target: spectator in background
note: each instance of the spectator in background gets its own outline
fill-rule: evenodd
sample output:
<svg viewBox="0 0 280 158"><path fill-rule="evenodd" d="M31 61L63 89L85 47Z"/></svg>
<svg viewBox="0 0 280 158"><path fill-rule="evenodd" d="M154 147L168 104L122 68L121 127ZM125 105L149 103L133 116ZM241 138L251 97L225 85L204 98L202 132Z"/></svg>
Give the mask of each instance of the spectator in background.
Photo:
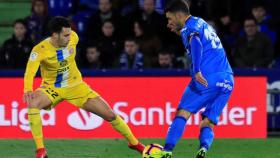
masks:
<svg viewBox="0 0 280 158"><path fill-rule="evenodd" d="M133 12L138 6L138 4L136 0L114 0L115 6L116 9L120 10L121 17L122 16L126 16L128 14Z"/></svg>
<svg viewBox="0 0 280 158"><path fill-rule="evenodd" d="M232 54L232 49L234 46L239 35L240 31L240 24L236 22L233 21L232 18L228 12L224 11L222 11L219 18L218 19L216 28L218 29L216 30L222 42L223 46L226 51L227 56L230 63L233 67L234 61Z"/></svg>
<svg viewBox="0 0 280 158"><path fill-rule="evenodd" d="M76 6L74 5L75 1L76 0L47 0L48 2L48 11L50 16L61 16L68 17L73 14L73 12Z"/></svg>
<svg viewBox="0 0 280 158"><path fill-rule="evenodd" d="M157 12L161 14L163 14L164 10L165 2L167 0L154 0L154 6L156 7L154 7ZM144 1L146 0L138 0L139 5L142 9L144 5Z"/></svg>
<svg viewBox="0 0 280 158"><path fill-rule="evenodd" d="M4 68L23 69L25 68L30 53L32 48L34 45L33 43L27 35L27 30L25 21L22 19L18 19L13 23L14 32L11 38L5 41L0 51L0 55L2 60L0 65Z"/></svg>
<svg viewBox="0 0 280 158"><path fill-rule="evenodd" d="M251 12L255 19L256 19L258 27L259 27L259 31L267 35L271 40L273 44L275 44L277 39L277 35L275 31L273 29L273 23L272 16L268 14L264 4L262 3L257 3L253 5Z"/></svg>
<svg viewBox="0 0 280 158"><path fill-rule="evenodd" d="M102 34L102 25L106 20L110 20L113 22L114 26L120 26L121 18L118 12L114 11L113 12L111 0L99 0L99 7L98 11L89 18L86 34L88 39L90 40L99 38ZM117 30L117 28L115 28L115 33Z"/></svg>
<svg viewBox="0 0 280 158"><path fill-rule="evenodd" d="M148 35L161 35L162 33L163 28L166 28L163 26L166 26L164 22L164 16L155 11L155 0L144 0L143 9L137 11L131 15L135 17L137 21L143 21L143 24L146 29L146 32L144 32Z"/></svg>
<svg viewBox="0 0 280 158"><path fill-rule="evenodd" d="M119 41L115 34L115 27L112 21L110 20L105 20L102 26L102 34L100 38L97 41L98 48L100 49L100 60L102 64L102 68L114 68L117 64L116 60L118 57L120 53L120 46Z"/></svg>
<svg viewBox="0 0 280 158"><path fill-rule="evenodd" d="M99 0L79 0L79 4L77 5L80 5L81 8L84 8L88 10L92 10L92 12L96 12L94 11L98 10L98 8Z"/></svg>
<svg viewBox="0 0 280 158"><path fill-rule="evenodd" d="M86 49L86 63L84 65L85 68L98 69L100 69L102 64L101 65L100 56L100 52L97 47L96 45L89 45Z"/></svg>
<svg viewBox="0 0 280 158"><path fill-rule="evenodd" d="M161 44L164 43L169 44L169 37L167 37L167 34L170 34L166 27L167 22L164 17L164 16L158 13L155 9L155 0L143 0L143 8L140 8L140 10L137 10L126 17L128 22L128 27L130 22L132 25L134 36L135 34L138 39L141 38L141 40L146 42L139 42L140 48L144 55L148 59L150 60L144 65L148 66L148 67L157 63L157 53L161 47ZM142 36L137 36L135 33L135 29L136 31L138 27L140 29L144 32Z"/></svg>
<svg viewBox="0 0 280 158"><path fill-rule="evenodd" d="M134 32L134 36L137 41L138 45L139 43L139 48L140 50L149 61L146 62L147 66L151 66L157 63L157 54L161 48L161 41L158 36L154 35L149 35L151 36L146 35L146 32L142 21L135 21L133 30Z"/></svg>
<svg viewBox="0 0 280 158"><path fill-rule="evenodd" d="M268 37L264 34L258 31L257 23L255 19L252 17L250 17L245 19L244 24L245 36L242 36L237 39L237 41L234 53L234 57L236 66L240 68L249 67L268 67L268 66L272 60L274 51L272 43Z"/></svg>
<svg viewBox="0 0 280 158"><path fill-rule="evenodd" d="M142 69L144 64L143 59L144 61L142 52L139 51L139 47L135 39L133 38L127 38L124 43L124 50L122 54L121 53L119 61L120 67L120 68L124 70L131 69Z"/></svg>
<svg viewBox="0 0 280 158"><path fill-rule="evenodd" d="M27 17L26 16L27 29L28 34L35 43L37 43L47 36L48 34L48 23L50 19L50 18L48 15L48 10L46 0L33 0L32 3L31 11L31 15Z"/></svg>
<svg viewBox="0 0 280 158"><path fill-rule="evenodd" d="M185 66L185 62L187 61L182 61L182 59L180 58L187 59L184 57L175 57L174 53L169 49L162 49L162 50L158 52L157 61L156 65L153 65L154 68L170 69L179 68L184 68Z"/></svg>
<svg viewBox="0 0 280 158"><path fill-rule="evenodd" d="M174 68L174 65L172 61L173 61L173 57L171 53L169 51L165 50L161 51L160 51L158 55L158 66L156 67L164 69L170 69Z"/></svg>

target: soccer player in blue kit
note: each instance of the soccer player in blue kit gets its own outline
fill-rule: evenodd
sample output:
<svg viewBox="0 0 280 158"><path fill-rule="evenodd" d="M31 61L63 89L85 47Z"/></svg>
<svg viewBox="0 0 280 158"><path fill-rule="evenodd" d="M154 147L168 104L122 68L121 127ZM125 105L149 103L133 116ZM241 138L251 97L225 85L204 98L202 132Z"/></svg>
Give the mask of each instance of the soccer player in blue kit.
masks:
<svg viewBox="0 0 280 158"><path fill-rule="evenodd" d="M171 158L173 149L185 130L186 124L191 115L196 113L205 107L205 110L202 114L202 120L200 126L200 136L199 134L200 145L195 158L204 158L212 143L214 138L213 128L218 122L220 115L228 100L233 89L233 72L226 56L225 51L214 29L202 19L190 15L188 4L183 0L170 0L165 9L166 16L168 20L168 27L171 31L181 35L186 51L188 57L191 61L190 70L190 74L192 78L184 93L178 106L176 115L168 131L164 148L163 150L150 156L154 158Z"/></svg>

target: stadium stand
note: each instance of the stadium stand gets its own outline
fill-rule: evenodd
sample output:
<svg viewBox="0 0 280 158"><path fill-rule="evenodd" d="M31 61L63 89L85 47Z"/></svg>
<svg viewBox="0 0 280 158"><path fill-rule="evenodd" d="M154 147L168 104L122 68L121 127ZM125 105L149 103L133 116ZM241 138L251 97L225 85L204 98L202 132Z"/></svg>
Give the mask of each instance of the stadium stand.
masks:
<svg viewBox="0 0 280 158"><path fill-rule="evenodd" d="M30 2L30 0L1 0L0 3L0 16L1 14L0 23L0 35L1 33L0 40L0 45L8 38L11 36L12 32L12 27L11 27L15 19L26 17L30 12L31 7Z"/></svg>

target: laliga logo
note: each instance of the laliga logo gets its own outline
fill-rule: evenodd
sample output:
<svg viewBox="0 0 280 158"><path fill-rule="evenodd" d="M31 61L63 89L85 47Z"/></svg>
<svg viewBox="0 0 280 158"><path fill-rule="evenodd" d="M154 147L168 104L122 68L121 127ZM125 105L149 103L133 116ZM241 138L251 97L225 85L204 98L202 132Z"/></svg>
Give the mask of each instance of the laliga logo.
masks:
<svg viewBox="0 0 280 158"><path fill-rule="evenodd" d="M22 130L26 132L30 131L30 129L29 122L27 117L28 109L26 108L19 109L19 104L17 101L13 101L12 100L10 112L11 114L8 118L7 111L5 108L5 105L1 104L0 105L0 128L1 126L6 127L18 127ZM41 113L41 117L43 126L55 126L55 110L53 109L50 111L45 111L43 110L39 113Z"/></svg>
<svg viewBox="0 0 280 158"><path fill-rule="evenodd" d="M103 121L104 120L100 117L96 115L89 112L87 112L81 109L79 109L79 110L72 113L68 116L67 121L70 126L76 129L83 130L91 130L97 128L102 125Z"/></svg>

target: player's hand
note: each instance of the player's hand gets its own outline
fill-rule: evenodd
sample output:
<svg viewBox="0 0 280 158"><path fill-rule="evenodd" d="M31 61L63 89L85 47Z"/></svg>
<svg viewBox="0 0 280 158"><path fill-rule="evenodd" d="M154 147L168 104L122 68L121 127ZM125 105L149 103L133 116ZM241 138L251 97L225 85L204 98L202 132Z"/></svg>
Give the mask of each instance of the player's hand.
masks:
<svg viewBox="0 0 280 158"><path fill-rule="evenodd" d="M197 72L195 76L195 78L198 82L206 87L208 86L208 82L207 81L203 76L201 72Z"/></svg>
<svg viewBox="0 0 280 158"><path fill-rule="evenodd" d="M30 91L26 92L25 91L23 98L23 102L29 104L32 99L33 99L35 95L34 92Z"/></svg>

